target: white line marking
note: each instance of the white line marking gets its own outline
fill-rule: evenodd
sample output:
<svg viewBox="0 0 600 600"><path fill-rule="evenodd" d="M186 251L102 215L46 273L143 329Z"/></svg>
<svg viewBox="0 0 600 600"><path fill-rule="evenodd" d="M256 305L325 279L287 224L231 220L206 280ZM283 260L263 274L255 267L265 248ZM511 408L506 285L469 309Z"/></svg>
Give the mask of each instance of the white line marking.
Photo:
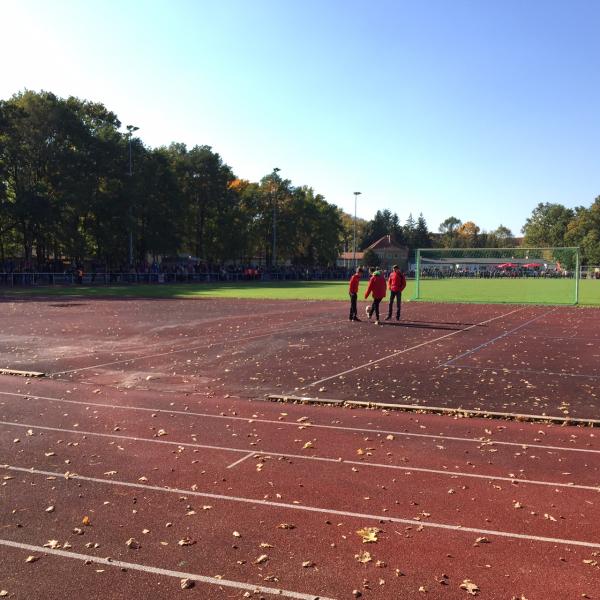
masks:
<svg viewBox="0 0 600 600"><path fill-rule="evenodd" d="M470 355L485 347L486 347L503 338L517 331L557 310L556 307L523 323L516 327L481 344L476 347L453 358L437 366L449 366L455 361Z"/></svg>
<svg viewBox="0 0 600 600"><path fill-rule="evenodd" d="M311 455L301 455L290 453L259 450L249 452L245 449L185 442L136 437L76 430L10 422L0 421L0 425L5 425L33 429L37 429L86 436L93 436L126 440L131 441L173 445L180 447L187 447L207 449L226 452L243 453L247 455L226 468L230 468L242 462L252 456L276 456L311 461L344 464L359 465L364 467L385 468L403 471L411 471L449 476L505 481L527 484L596 491L600 491L600 485L593 486L568 482L551 482L531 479L513 478L502 476L479 474L456 471L440 470L418 467L411 467L399 465L393 465L363 461L345 460L341 458L322 457Z"/></svg>
<svg viewBox="0 0 600 600"><path fill-rule="evenodd" d="M514 373L519 374L534 374L548 376L553 376L570 377L588 379L600 379L600 375L594 375L570 373L545 371L542 371L530 369L508 369L504 367L495 367L493 366L481 367L474 365L465 365L452 363L444 366L450 366L454 368L484 371L492 371L497 372L498 375Z"/></svg>
<svg viewBox="0 0 600 600"><path fill-rule="evenodd" d="M24 468L7 465L0 465L0 468L23 473L56 477L66 482L70 480L88 481L95 483L114 485L147 490L208 498L212 500L219 500L287 509L324 514L330 514L349 517L433 528L446 530L490 535L508 538L568 545L581 546L589 548L600 548L600 543L532 535L495 530L491 530L427 521L348 511L304 505L299 505L265 500L195 491L176 488L156 486L134 482L110 480L79 475L70 475L67 480L63 473Z"/></svg>
<svg viewBox="0 0 600 600"><path fill-rule="evenodd" d="M115 559L109 559L67 551L12 541L10 540L0 539L0 545L50 555L82 560L113 567L125 568L130 570L183 579L188 579L207 584L256 592L300 600L334 600L326 597L255 585L224 579L220 579L207 576L189 573L134 563L126 562Z"/></svg>
<svg viewBox="0 0 600 600"><path fill-rule="evenodd" d="M56 376L119 364L123 364L144 359L155 358L183 352L192 352L196 350L209 348L215 345L229 344L230 340L216 340L210 344L204 344L199 346L183 348L160 353L145 355L98 364L96 364L84 367L50 373L47 377L54 377ZM282 332L279 330L275 330L266 333L243 337L236 338L236 342L247 341L275 335ZM308 328L313 330L320 326L328 325L344 322L341 320L336 320L326 323L316 324L315 328L308 325L294 329L285 329L286 333L298 331L306 331Z"/></svg>
<svg viewBox="0 0 600 600"><path fill-rule="evenodd" d="M391 434L399 436L463 442L468 443L479 443L490 442L494 445L512 446L522 448L526 446L531 448L599 454L600 450L592 449L548 445L526 442L514 442L495 440L485 437L474 438L418 433L413 433L401 431L320 424L306 422L302 423L226 415L218 415L207 413L141 407L125 405L117 405L93 402L81 402L72 400L19 393L0 391L0 395L15 396L19 398L47 400L48 401L121 410L135 410L144 412L174 414L207 418L221 419L245 422L249 424L257 423L284 426L301 427L299 426L336 430L354 433L368 433Z"/></svg>
<svg viewBox="0 0 600 600"><path fill-rule="evenodd" d="M416 345L369 362L333 375L332 375L298 388L299 390L318 385L325 382L373 365L411 351L434 343L447 338L483 325L518 312L525 310L525 306L495 317L470 326L464 329L458 330L430 340L421 343Z"/></svg>
<svg viewBox="0 0 600 600"><path fill-rule="evenodd" d="M260 455L262 455L262 453L250 452L252 453L249 453L245 456L232 463L225 468L229 469L233 468L236 466L240 464L249 458L253 456Z"/></svg>

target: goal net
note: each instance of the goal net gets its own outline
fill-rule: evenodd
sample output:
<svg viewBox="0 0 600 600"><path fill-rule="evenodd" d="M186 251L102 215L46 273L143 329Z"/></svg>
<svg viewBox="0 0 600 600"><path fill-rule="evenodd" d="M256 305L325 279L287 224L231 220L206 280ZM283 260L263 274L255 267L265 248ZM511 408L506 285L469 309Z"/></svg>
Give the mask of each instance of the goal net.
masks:
<svg viewBox="0 0 600 600"><path fill-rule="evenodd" d="M577 304L579 292L579 249L571 247L553 248L447 248L419 249L416 253L416 262L413 266L415 275L415 300L449 302L562 304Z"/></svg>

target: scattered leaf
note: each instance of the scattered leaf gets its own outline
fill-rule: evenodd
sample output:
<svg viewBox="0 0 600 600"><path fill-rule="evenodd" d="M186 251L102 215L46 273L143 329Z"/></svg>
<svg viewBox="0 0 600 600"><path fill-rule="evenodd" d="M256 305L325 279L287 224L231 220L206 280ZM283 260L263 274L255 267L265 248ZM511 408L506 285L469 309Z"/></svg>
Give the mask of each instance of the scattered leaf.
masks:
<svg viewBox="0 0 600 600"><path fill-rule="evenodd" d="M194 580L186 578L180 581L180 585L181 589L189 589L193 588L195 584Z"/></svg>
<svg viewBox="0 0 600 600"><path fill-rule="evenodd" d="M460 588L466 590L468 594L475 596L479 593L480 590L478 586L470 580L469 579L465 579L461 585L460 583Z"/></svg>
<svg viewBox="0 0 600 600"><path fill-rule="evenodd" d="M356 532L362 539L363 543L373 543L378 541L377 535L381 530L375 527L366 527L356 531Z"/></svg>

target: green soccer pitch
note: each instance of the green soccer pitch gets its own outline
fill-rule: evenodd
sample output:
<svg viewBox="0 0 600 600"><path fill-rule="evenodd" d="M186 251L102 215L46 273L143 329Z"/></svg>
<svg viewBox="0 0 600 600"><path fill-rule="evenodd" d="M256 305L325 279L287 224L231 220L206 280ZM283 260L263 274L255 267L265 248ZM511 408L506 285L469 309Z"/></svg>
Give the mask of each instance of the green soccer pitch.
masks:
<svg viewBox="0 0 600 600"><path fill-rule="evenodd" d="M253 282L198 284L172 284L52 287L20 288L4 288L0 293L6 299L37 296L175 298L201 298L205 297L298 300L336 300L343 301L348 299L346 281L292 281L286 282ZM573 280L545 279L500 278L496 279L452 279L430 280L422 288L420 301L441 302L464 302L523 303L526 297L528 302L542 304L564 304L572 296ZM600 306L600 280L580 280L580 305ZM407 301L414 297L414 282L410 280L402 297ZM366 282L362 281L359 293L360 300L366 288ZM522 286L528 286L525 294Z"/></svg>

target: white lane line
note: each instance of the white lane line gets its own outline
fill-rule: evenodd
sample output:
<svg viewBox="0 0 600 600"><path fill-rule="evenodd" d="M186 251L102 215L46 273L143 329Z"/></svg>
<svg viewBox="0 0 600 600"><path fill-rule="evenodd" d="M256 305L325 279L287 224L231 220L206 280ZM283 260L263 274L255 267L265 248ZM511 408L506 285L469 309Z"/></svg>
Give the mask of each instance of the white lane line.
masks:
<svg viewBox="0 0 600 600"><path fill-rule="evenodd" d="M510 369L503 367L498 367L490 366L482 367L475 365L466 365L453 363L443 366L450 366L454 368L484 371L492 371L497 373L498 375L515 373L516 374L531 374L549 376L571 377L575 378L592 379L600 379L600 375L595 375L571 373L559 372L544 371L529 369Z"/></svg>
<svg viewBox="0 0 600 600"><path fill-rule="evenodd" d="M232 463L225 468L229 469L233 468L236 466L240 464L249 458L258 454L258 455L262 455L262 453L250 452L245 456Z"/></svg>
<svg viewBox="0 0 600 600"><path fill-rule="evenodd" d="M1 468L11 471L57 478L67 482L71 480L113 485L175 494L208 498L212 500L218 500L308 512L334 515L385 522L398 523L420 527L481 534L514 539L520 539L537 542L548 542L557 544L579 546L590 548L600 548L600 543L560 538L547 537L496 530L481 529L459 525L434 522L365 513L279 502L235 496L231 496L176 488L155 486L136 482L109 480L73 474L67 479L63 473L24 468L7 465L0 465Z"/></svg>
<svg viewBox="0 0 600 600"><path fill-rule="evenodd" d="M451 332L451 333L426 341L416 345L369 362L333 375L321 379L299 388L295 391L301 390L318 385L327 381L337 378L390 359L419 348L438 342L442 340L494 321L498 319L506 317L517 312L525 310L524 306L495 317L472 325L463 329Z"/></svg>
<svg viewBox="0 0 600 600"><path fill-rule="evenodd" d="M70 429L57 428L28 424L0 421L0 425L5 425L26 428L34 430L38 429L87 436L94 436L106 438L113 438L131 441L173 445L180 447L200 448L226 452L245 453L246 455L226 468L230 468L253 456L276 456L310 461L343 464L358 465L363 467L384 468L405 471L439 474L447 476L473 478L491 480L506 481L517 483L596 491L600 491L600 484L595 486L566 482L551 482L539 480L508 477L447 470L384 464L365 461L356 461L339 458L322 457L311 455L300 455L282 452L273 452L262 450L258 450L250 452L246 449L182 442L100 433Z"/></svg>
<svg viewBox="0 0 600 600"><path fill-rule="evenodd" d="M187 352L191 352L202 349L207 349L217 345L229 344L231 339L226 340L217 340L209 344L205 344L193 347L188 347L155 354L144 355L98 364L68 370L60 371L48 374L48 377L52 377L72 373L121 364L125 364L135 361L166 356L178 353ZM344 322L341 320L329 321L331 322L317 324L313 327L307 325L293 329L286 329L285 333L310 330L315 330L321 326ZM266 333L236 338L235 341L240 342L272 336L282 332L279 330L274 330Z"/></svg>
<svg viewBox="0 0 600 600"><path fill-rule="evenodd" d="M525 322L510 330L487 341L468 351L454 357L444 363L437 365L438 367L449 366L455 361L468 356L510 335L515 332L520 330L532 323L556 311L558 309L554 308Z"/></svg>
<svg viewBox="0 0 600 600"><path fill-rule="evenodd" d="M299 600L334 600L327 597L301 593L288 590L249 584L242 582L224 579L220 579L192 573L181 572L152 566L93 556L35 545L17 542L10 540L0 539L0 546L10 547L49 555L81 560L113 567L124 568L129 570L182 579L188 579L207 584L255 592Z"/></svg>
<svg viewBox="0 0 600 600"><path fill-rule="evenodd" d="M117 405L93 402L83 402L61 398L48 397L28 394L0 391L0 395L14 396L23 399L36 399L54 402L114 409L119 410L129 410L156 413L161 413L240 421L250 424L256 423L277 425L278 426L307 427L335 430L354 433L392 434L399 436L472 443L489 443L493 445L502 445L511 447L544 449L556 451L565 451L600 454L600 450L539 444L535 442L515 442L496 440L486 437L473 438L422 433L391 430L353 427L323 424L316 424L309 422L302 423L226 415L219 415L170 409L151 408L125 405Z"/></svg>

